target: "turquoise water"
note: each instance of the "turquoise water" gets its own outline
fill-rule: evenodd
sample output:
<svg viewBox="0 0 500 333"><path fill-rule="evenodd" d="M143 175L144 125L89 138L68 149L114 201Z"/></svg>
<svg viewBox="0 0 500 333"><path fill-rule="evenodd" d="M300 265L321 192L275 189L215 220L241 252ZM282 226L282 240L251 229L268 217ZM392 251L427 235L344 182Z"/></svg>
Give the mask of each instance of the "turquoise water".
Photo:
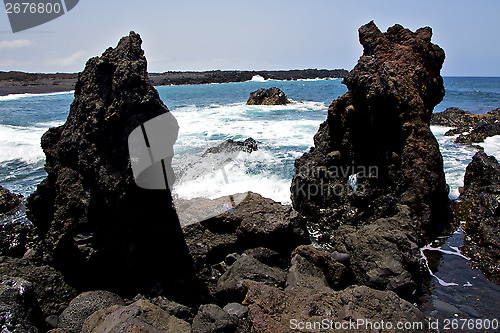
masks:
<svg viewBox="0 0 500 333"><path fill-rule="evenodd" d="M185 86L165 86L157 88L162 99L177 119L180 126L179 137L175 147L174 168L179 176L174 188L174 195L181 198L205 197L214 198L224 195L248 191L253 191L283 203L290 203L290 185L294 161L313 145L313 137L320 123L326 119L328 104L346 91L340 79L284 82L280 81L254 82ZM26 196L33 192L37 185L44 177L44 155L40 148L40 137L49 127L64 124L73 98L72 92L37 95L14 95L0 97L0 185ZM431 269L443 282L454 285L443 286L435 277L427 281L423 308L427 314L439 318L456 316L442 311L457 311L456 315L464 318L490 317L498 312L500 296L499 287L485 279L479 271L470 269L465 259L436 250L463 244L463 235L459 229L456 234L431 246L437 249L424 251L432 260ZM454 106L476 113L483 113L500 106L500 78L450 78L445 78L446 96L434 111L442 111L448 107ZM462 186L465 169L476 149L453 143L454 137L444 137L447 127L432 127L443 155L447 183L451 186L450 198L458 197L458 187ZM259 142L259 150L251 154L241 153L224 167L229 181L224 181L222 172L216 169L201 169L196 167L204 150L228 139L243 140L251 136ZM250 91L276 86L284 91L294 103L284 106L245 106ZM500 137L487 138L483 146L487 153L500 157ZM21 212L15 218L25 219Z"/></svg>

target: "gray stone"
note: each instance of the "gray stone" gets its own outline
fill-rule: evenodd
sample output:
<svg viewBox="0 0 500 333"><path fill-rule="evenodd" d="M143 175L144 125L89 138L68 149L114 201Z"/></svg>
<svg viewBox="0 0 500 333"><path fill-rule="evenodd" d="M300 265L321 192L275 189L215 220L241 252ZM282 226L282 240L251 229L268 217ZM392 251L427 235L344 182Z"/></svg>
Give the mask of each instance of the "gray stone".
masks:
<svg viewBox="0 0 500 333"><path fill-rule="evenodd" d="M235 317L230 315L218 306L214 304L209 304L205 305L202 305L199 310L193 321L192 330L193 333L205 333L234 332L237 330L238 322Z"/></svg>
<svg viewBox="0 0 500 333"><path fill-rule="evenodd" d="M58 327L66 329L74 333L79 333L81 330L85 320L96 311L107 308L113 305L125 305L123 299L119 296L113 293L106 291L94 291L90 292L84 292L71 301L69 306L63 311L58 320Z"/></svg>
<svg viewBox="0 0 500 333"><path fill-rule="evenodd" d="M248 307L244 306L239 303L229 303L222 309L226 312L231 315L235 316L240 319L246 316L248 312Z"/></svg>

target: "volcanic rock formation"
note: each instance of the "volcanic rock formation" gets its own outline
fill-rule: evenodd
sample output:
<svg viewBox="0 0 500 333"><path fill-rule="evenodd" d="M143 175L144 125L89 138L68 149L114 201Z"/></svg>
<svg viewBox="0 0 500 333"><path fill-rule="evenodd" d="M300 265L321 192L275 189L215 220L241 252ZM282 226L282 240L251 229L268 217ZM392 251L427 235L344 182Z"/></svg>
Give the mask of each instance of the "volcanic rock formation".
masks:
<svg viewBox="0 0 500 333"><path fill-rule="evenodd" d="M60 269L73 285L86 289L104 289L131 294L138 292L140 288L160 290L168 285L174 288L171 279L182 276L184 268L188 271L190 266L188 253L169 190L144 190L136 185L129 158L128 138L130 133L145 122L169 111L160 98L147 76L147 62L141 47L142 42L138 34L131 32L129 36L122 38L115 49L109 48L101 56L89 59L83 72L79 74L75 89L75 96L66 123L59 127L50 129L42 136L42 147L45 154L47 176L27 202L28 216L37 228L41 240L36 247L33 257Z"/></svg>
<svg viewBox="0 0 500 333"><path fill-rule="evenodd" d="M500 166L495 157L489 156L483 152L477 152L467 167L464 179L464 186L458 202L455 206L455 210L462 219L466 222L465 229L467 236L463 250L471 259L473 265L482 269L488 277L492 277L495 281L500 282Z"/></svg>
<svg viewBox="0 0 500 333"><path fill-rule="evenodd" d="M428 27L413 32L397 24L383 33L371 22L359 28L359 36L364 52L357 64L344 81L349 91L331 103L327 118L314 137L315 147L296 161L291 190L294 208L308 218L318 241L336 251L350 255L350 265L358 282L379 289L389 289L406 296L415 292L420 273L418 244L422 244L426 237L436 233L449 214L448 188L445 181L442 158L437 141L430 130L430 120L433 109L444 97L444 88L440 70L446 56L440 47L431 43L432 30Z"/></svg>
<svg viewBox="0 0 500 333"><path fill-rule="evenodd" d="M272 87L268 89L260 89L251 93L249 98L246 104L249 105L285 105L290 103L285 93L278 88Z"/></svg>

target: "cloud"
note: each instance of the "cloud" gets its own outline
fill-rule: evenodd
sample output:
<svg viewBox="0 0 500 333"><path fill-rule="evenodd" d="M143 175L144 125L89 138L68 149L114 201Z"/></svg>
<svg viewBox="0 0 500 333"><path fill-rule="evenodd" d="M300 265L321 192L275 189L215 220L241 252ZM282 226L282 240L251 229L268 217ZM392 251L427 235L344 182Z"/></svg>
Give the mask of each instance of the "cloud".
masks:
<svg viewBox="0 0 500 333"><path fill-rule="evenodd" d="M10 41L4 40L5 41L0 41L0 51L4 49L13 49L29 47L35 44L34 43L34 42L24 39L20 39L16 40L12 40Z"/></svg>
<svg viewBox="0 0 500 333"><path fill-rule="evenodd" d="M81 63L83 63L85 59L86 51L80 50L66 57L53 57L47 60L46 63L47 65L62 66L69 66Z"/></svg>

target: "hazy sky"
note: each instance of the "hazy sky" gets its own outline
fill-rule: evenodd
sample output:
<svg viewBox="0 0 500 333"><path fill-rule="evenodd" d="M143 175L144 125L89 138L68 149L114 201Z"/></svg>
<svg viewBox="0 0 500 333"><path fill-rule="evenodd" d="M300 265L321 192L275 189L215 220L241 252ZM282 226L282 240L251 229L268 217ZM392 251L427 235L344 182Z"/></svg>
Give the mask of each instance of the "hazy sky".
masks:
<svg viewBox="0 0 500 333"><path fill-rule="evenodd" d="M500 76L500 37L498 22L500 15L500 1L496 0L439 0L399 1L269 0L209 0L133 0L81 0L72 11L55 20L24 32L12 34L6 13L0 13L0 71L17 70L36 72L76 72L82 70L87 58L101 54L108 46L115 46L120 37L132 30L141 33L150 71L230 69L255 69L352 68L363 51L358 43L357 28L373 19L382 31L397 23L414 30L422 26L432 26L434 33L433 42L439 44L447 53L442 75L452 76Z"/></svg>

